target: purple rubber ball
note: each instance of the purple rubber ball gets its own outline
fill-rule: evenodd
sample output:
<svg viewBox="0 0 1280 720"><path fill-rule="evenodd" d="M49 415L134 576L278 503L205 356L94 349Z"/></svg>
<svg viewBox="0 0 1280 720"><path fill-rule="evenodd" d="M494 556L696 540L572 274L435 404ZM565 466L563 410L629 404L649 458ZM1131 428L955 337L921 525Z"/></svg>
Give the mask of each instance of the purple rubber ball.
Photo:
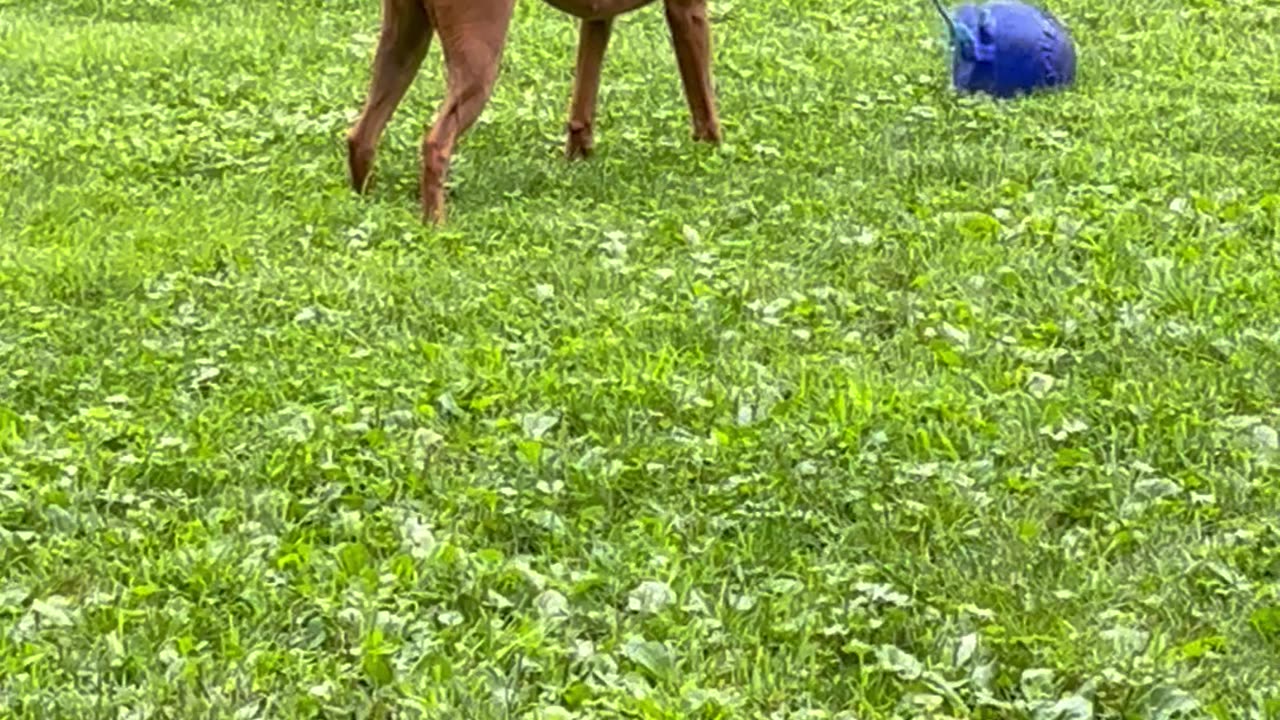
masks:
<svg viewBox="0 0 1280 720"><path fill-rule="evenodd" d="M1066 87L1075 81L1076 57L1074 43L1066 27L1047 10L1011 0L998 0L977 5L968 4L958 7L952 14L954 29L952 64L953 86L963 92L984 92L996 97L1009 98L1043 89Z"/></svg>

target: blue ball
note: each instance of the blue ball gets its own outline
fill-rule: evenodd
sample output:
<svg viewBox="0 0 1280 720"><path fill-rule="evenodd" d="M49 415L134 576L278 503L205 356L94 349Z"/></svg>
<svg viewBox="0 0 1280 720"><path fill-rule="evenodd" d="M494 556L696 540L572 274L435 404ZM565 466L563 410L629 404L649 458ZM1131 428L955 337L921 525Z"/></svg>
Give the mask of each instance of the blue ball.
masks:
<svg viewBox="0 0 1280 720"><path fill-rule="evenodd" d="M995 97L1008 98L1030 93L1036 90L1069 86L1075 80L1076 58L1073 40L1064 25L1046 10L1011 0L999 0L979 5L961 5L952 15L958 36L952 54L953 87L964 92L985 92Z"/></svg>

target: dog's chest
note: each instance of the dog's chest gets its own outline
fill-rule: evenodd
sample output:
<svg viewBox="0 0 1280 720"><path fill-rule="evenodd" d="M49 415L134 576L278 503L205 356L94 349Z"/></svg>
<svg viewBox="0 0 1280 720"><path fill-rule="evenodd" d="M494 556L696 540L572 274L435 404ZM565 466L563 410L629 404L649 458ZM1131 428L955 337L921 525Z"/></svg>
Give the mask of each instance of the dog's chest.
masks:
<svg viewBox="0 0 1280 720"><path fill-rule="evenodd" d="M544 0L550 5L571 15L584 19L605 19L612 18L653 2L653 0Z"/></svg>

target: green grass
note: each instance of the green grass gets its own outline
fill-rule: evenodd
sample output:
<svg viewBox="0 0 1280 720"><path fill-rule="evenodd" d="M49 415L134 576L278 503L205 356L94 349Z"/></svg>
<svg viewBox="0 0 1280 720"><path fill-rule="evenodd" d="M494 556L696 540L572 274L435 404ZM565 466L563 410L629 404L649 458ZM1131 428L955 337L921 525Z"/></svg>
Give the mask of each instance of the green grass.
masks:
<svg viewBox="0 0 1280 720"><path fill-rule="evenodd" d="M1280 164L1280 8L1268 0L1056 0L1081 49L1079 87L1010 104L957 97L948 90L937 19L927 2L780 0L717 3L715 70L727 143L718 150L694 144L660 10L651 7L622 22L607 60L594 159L570 166L559 159L576 34L571 21L533 0L520 1L499 87L479 126L463 140L451 180L450 225L437 232L417 222L417 145L442 93L438 43L382 143L371 197L347 190L343 134L363 99L378 21L377 0L7 0L0 8L0 716L16 718L571 718L1280 718Z"/></svg>

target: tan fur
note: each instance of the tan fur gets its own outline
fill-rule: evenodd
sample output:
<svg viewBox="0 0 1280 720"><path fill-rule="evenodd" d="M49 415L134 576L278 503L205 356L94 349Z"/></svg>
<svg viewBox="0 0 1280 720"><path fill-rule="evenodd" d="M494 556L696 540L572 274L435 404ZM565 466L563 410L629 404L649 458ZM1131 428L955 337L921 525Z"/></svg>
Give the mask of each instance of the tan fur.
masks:
<svg viewBox="0 0 1280 720"><path fill-rule="evenodd" d="M445 217L444 187L450 159L460 136L473 125L489 99L496 80L515 0L383 0L381 33L374 60L368 96L361 115L348 134L348 159L351 183L358 193L366 190L378 140L419 69L433 33L440 38L446 67L447 91L433 126L425 135L422 144L420 190L423 221L442 223ZM614 18L656 0L544 0L554 7L579 18L581 25L565 152L568 159L588 157L593 147L593 126L601 69ZM710 67L710 36L705 0L664 0L666 18L691 115L694 139L715 143L721 138Z"/></svg>

